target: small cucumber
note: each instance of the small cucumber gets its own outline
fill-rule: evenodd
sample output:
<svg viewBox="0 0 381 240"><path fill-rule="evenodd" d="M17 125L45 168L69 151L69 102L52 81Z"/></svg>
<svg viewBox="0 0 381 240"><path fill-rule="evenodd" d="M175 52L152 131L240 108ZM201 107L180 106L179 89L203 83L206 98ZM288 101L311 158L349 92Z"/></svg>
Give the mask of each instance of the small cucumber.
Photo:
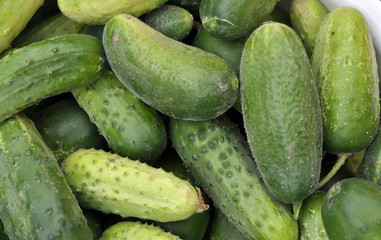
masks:
<svg viewBox="0 0 381 240"><path fill-rule="evenodd" d="M332 240L355 239L379 240L381 235L381 206L380 202L381 196L381 186L366 180L357 178L349 178L341 181L332 186L324 198L321 211L323 223L329 239Z"/></svg>
<svg viewBox="0 0 381 240"><path fill-rule="evenodd" d="M67 181L78 200L83 207L95 209L107 213L112 213L117 214L123 217L137 217L143 219L149 219L162 222L183 220L191 216L197 211L202 211L199 208L203 207L203 203L199 201L198 194L195 188L187 182L161 169L156 169L138 161L134 161L127 158L123 158L115 154L93 149L87 150L82 149L77 151L69 156L61 165Z"/></svg>
<svg viewBox="0 0 381 240"><path fill-rule="evenodd" d="M315 81L306 52L300 39L292 29L286 25L274 22L268 22L255 30L246 42L241 63L241 96L244 124L254 158L263 177L272 194L282 202L293 203L301 201L315 190L319 179L322 155L322 127L321 110Z"/></svg>
<svg viewBox="0 0 381 240"><path fill-rule="evenodd" d="M130 15L118 15L107 23L104 30L103 42L107 58L113 70L119 79L125 86L145 103L163 113L172 117L193 120L203 120L217 117L227 111L234 103L238 94L238 80L233 69L226 61L215 55L195 47L189 46L167 37L153 29L138 19Z"/></svg>
<svg viewBox="0 0 381 240"><path fill-rule="evenodd" d="M127 239L136 240L182 240L176 236L166 232L158 227L152 226L154 225L143 224L140 222L120 222L113 225L106 229L99 240L119 240L124 239L129 240Z"/></svg>
<svg viewBox="0 0 381 240"><path fill-rule="evenodd" d="M14 51L0 59L0 121L5 119L15 113L45 98L65 92L81 85L90 83L96 79L96 75L103 65L103 50L99 40L91 36L83 34L71 34L50 39L31 44L25 47Z"/></svg>
<svg viewBox="0 0 381 240"><path fill-rule="evenodd" d="M100 79L94 83L74 89L72 92L79 104L87 113L91 121L96 124L100 132L105 138L108 143L109 147L121 156L126 156L131 159L147 162L151 162L159 157L166 147L167 141L167 135L164 123L157 112L153 109L145 104L132 93L123 86L112 71L105 70L100 73Z"/></svg>
<svg viewBox="0 0 381 240"><path fill-rule="evenodd" d="M3 222L6 234L12 239L69 239L88 240L92 239L92 234L87 225L86 220L57 163L54 155L46 145L30 119L21 114L17 114L12 117L0 123L0 217Z"/></svg>
<svg viewBox="0 0 381 240"><path fill-rule="evenodd" d="M239 231L247 237L259 240L266 239L297 239L298 234L297 223L292 217L288 208L270 197L262 184L257 172L254 161L251 156L249 147L238 127L228 119L226 114L216 119L205 121L188 121L176 119L171 119L170 126L170 134L173 145L185 164L199 184L200 184L219 210L223 212Z"/></svg>
<svg viewBox="0 0 381 240"><path fill-rule="evenodd" d="M231 222L229 222L228 218L219 211L216 211L214 214L212 226L210 235L209 239L212 240L248 240L252 238L247 238L247 237L237 230Z"/></svg>
<svg viewBox="0 0 381 240"><path fill-rule="evenodd" d="M351 7L340 7L329 13L323 21L315 40L315 45L311 60L311 64L315 74L322 108L323 124L324 148L327 152L336 153L357 152L367 147L376 134L379 122L380 110L377 65L371 36L366 22L360 11Z"/></svg>

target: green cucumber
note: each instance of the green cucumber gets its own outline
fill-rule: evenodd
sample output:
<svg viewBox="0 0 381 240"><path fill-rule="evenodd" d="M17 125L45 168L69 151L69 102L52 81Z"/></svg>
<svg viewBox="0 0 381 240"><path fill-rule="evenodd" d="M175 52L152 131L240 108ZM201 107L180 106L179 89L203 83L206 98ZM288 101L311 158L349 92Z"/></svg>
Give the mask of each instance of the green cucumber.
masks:
<svg viewBox="0 0 381 240"><path fill-rule="evenodd" d="M165 149L167 142L167 136L165 126L158 113L153 109L145 104L132 93L124 87L116 77L114 73L108 70L105 70L100 73L100 79L94 83L74 89L72 92L79 104L87 113L91 121L96 124L100 132L105 138L108 143L109 147L121 156L126 156L131 159L138 159L145 162L156 160Z"/></svg>
<svg viewBox="0 0 381 240"><path fill-rule="evenodd" d="M141 17L144 22L156 30L173 39L180 41L182 40L189 34L193 27L193 16L186 10L180 7L172 5L165 4L160 7Z"/></svg>
<svg viewBox="0 0 381 240"><path fill-rule="evenodd" d="M171 119L170 126L170 136L174 147L196 180L200 184L219 210L223 212L239 231L249 238L259 239L297 239L298 234L297 223L292 217L288 208L270 197L261 182L260 176L258 176L254 161L251 156L249 147L238 127L228 119L226 114L216 119L205 121L188 121L177 119Z"/></svg>
<svg viewBox="0 0 381 240"><path fill-rule="evenodd" d="M79 239L83 240L92 239L92 234L87 225L86 220L57 163L54 155L43 141L32 121L23 115L17 114L12 117L0 123L0 174L1 178L0 185L0 217L3 222L6 234L12 239Z"/></svg>
<svg viewBox="0 0 381 240"><path fill-rule="evenodd" d="M247 238L247 237L237 230L231 222L229 222L228 218L219 211L216 211L214 215L213 220L212 226L209 238L211 240L248 240L252 238Z"/></svg>
<svg viewBox="0 0 381 240"><path fill-rule="evenodd" d="M96 79L96 75L103 65L103 51L102 46L96 38L82 34L72 34L38 42L12 52L8 55L0 59L0 121L25 108L36 103L42 99L68 91L75 87L92 82Z"/></svg>
<svg viewBox="0 0 381 240"><path fill-rule="evenodd" d="M268 22L255 30L246 43L243 52L241 67L241 96L244 124L251 150L261 173L272 194L282 202L293 203L301 201L315 190L319 179L322 155L322 126L321 111L318 94L307 54L300 39L292 29L286 25L274 22Z"/></svg>
<svg viewBox="0 0 381 240"><path fill-rule="evenodd" d="M101 148L104 140L99 134L96 126L90 122L89 118L86 113L78 105L73 98L70 99L65 99L48 106L37 113L33 120L44 141L52 151L56 157L59 164L70 154L81 148Z"/></svg>
<svg viewBox="0 0 381 240"><path fill-rule="evenodd" d="M0 3L0 53L2 52L10 46L12 42L24 28L40 6L43 4L44 0L2 0Z"/></svg>
<svg viewBox="0 0 381 240"><path fill-rule="evenodd" d="M334 153L357 152L367 147L377 133L380 112L379 95L379 80L374 48L369 30L365 19L357 9L350 7L340 7L329 13L322 23L315 41L315 45L311 60L311 65L315 74L322 108L323 124L324 148L327 152Z"/></svg>
<svg viewBox="0 0 381 240"><path fill-rule="evenodd" d="M175 176L160 169L156 169L138 161L134 161L127 158L123 158L115 154L93 149L87 150L82 149L77 151L69 156L61 165L67 181L78 200L83 207L95 209L107 213L112 213L117 214L123 217L137 217L143 219L148 219L162 222L182 220L188 218L197 211L202 211L203 203L199 200L197 190L187 182Z"/></svg>
<svg viewBox="0 0 381 240"><path fill-rule="evenodd" d="M357 178L350 178L341 181L332 186L323 200L322 208L321 210L323 223L329 239L331 240L356 239L379 240L381 235L381 206L380 202L381 196L381 186L366 180Z"/></svg>
<svg viewBox="0 0 381 240"><path fill-rule="evenodd" d="M216 38L232 40L248 36L273 10L278 0L202 0L200 4L200 15L202 23L207 32Z"/></svg>
<svg viewBox="0 0 381 240"><path fill-rule="evenodd" d="M145 1L137 0L111 0L107 1L97 0L58 0L58 4L59 8L63 14L77 22L82 23L94 25L100 25L104 24L113 17L119 14L129 14L137 17L145 13L147 13L163 4L169 0L143 0Z"/></svg>
<svg viewBox="0 0 381 240"><path fill-rule="evenodd" d="M107 23L104 30L103 42L107 58L118 78L129 90L139 97L142 101L161 112L172 117L193 120L200 120L214 118L226 112L234 103L238 94L238 80L233 69L226 61L215 55L169 38L158 32L131 15L118 15Z"/></svg>
<svg viewBox="0 0 381 240"><path fill-rule="evenodd" d="M143 224L140 222L124 222L120 222L111 226L105 230L100 239L101 240L114 240L129 239L134 240L132 239L145 240L182 240L176 236L166 232L158 227L152 226L154 225Z"/></svg>
<svg viewBox="0 0 381 240"><path fill-rule="evenodd" d="M319 191L314 193L305 199L303 201L299 214L298 222L299 228L299 240L328 240L327 234L324 227L322 220L321 213L321 209L324 197L327 193Z"/></svg>
<svg viewBox="0 0 381 240"><path fill-rule="evenodd" d="M309 56L311 55L314 47L314 41L319 30L321 23L325 17L329 12L319 0L292 0L290 8L290 17L293 29L297 32L301 39L304 45Z"/></svg>

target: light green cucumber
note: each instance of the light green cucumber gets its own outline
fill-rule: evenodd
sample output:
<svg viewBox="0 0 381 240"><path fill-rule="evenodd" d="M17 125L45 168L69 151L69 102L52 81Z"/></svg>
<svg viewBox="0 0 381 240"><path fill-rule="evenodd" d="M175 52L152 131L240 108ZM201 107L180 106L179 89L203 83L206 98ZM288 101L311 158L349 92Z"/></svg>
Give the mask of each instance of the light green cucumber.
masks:
<svg viewBox="0 0 381 240"><path fill-rule="evenodd" d="M203 120L217 117L227 111L234 103L238 94L238 80L233 68L221 58L198 48L190 46L169 38L153 29L138 19L130 15L117 15L106 24L103 36L103 42L107 58L113 70L119 79L125 86L145 103L163 113L172 117L193 120Z"/></svg>
<svg viewBox="0 0 381 240"><path fill-rule="evenodd" d="M131 159L147 162L151 162L159 157L166 147L167 141L167 136L164 124L158 113L153 109L145 104L126 88L120 82L112 71L105 70L100 73L100 79L94 83L74 89L72 92L80 105L87 113L91 121L96 124L100 132L105 138L110 148L115 151L118 155L125 156Z"/></svg>
<svg viewBox="0 0 381 240"><path fill-rule="evenodd" d="M96 75L103 65L103 51L101 43L95 38L91 36L83 34L71 34L37 42L12 52L6 56L0 59L0 121L23 109L36 103L45 98L69 91L74 88L84 84L88 84L96 79Z"/></svg>
<svg viewBox="0 0 381 240"><path fill-rule="evenodd" d="M11 43L24 28L32 17L39 7L43 4L44 0L2 0L0 3L0 53L9 47L10 47Z"/></svg>
<svg viewBox="0 0 381 240"><path fill-rule="evenodd" d="M161 222L182 220L188 218L197 211L201 211L204 206L198 197L198 193L195 188L186 181L176 177L171 173L166 172L161 169L156 169L138 161L134 161L120 156L99 150L90 149L88 150L83 149L77 151L69 156L61 165L67 181L78 200L83 207L95 209L107 213L112 213L117 214L123 217L137 217L143 219L148 219Z"/></svg>
<svg viewBox="0 0 381 240"><path fill-rule="evenodd" d="M77 22L82 23L94 25L99 25L106 24L107 21L113 17L119 14L129 14L137 17L154 9L164 4L167 0L143 0L145 1L137 0L110 0L106 1L98 0L58 0L58 4L59 8L63 14Z"/></svg>
<svg viewBox="0 0 381 240"><path fill-rule="evenodd" d="M301 201L315 190L319 180L322 155L322 124L320 103L315 81L307 54L300 39L292 29L286 25L274 22L269 22L256 29L249 38L243 51L241 66L241 96L244 124L250 146L259 170L272 194L282 202L293 203Z"/></svg>
<svg viewBox="0 0 381 240"><path fill-rule="evenodd" d="M323 21L315 41L315 45L311 60L311 65L315 74L322 108L324 148L327 152L334 153L357 152L367 147L377 133L380 112L379 93L379 80L374 48L370 32L365 19L357 9L350 7L340 7L329 13Z"/></svg>

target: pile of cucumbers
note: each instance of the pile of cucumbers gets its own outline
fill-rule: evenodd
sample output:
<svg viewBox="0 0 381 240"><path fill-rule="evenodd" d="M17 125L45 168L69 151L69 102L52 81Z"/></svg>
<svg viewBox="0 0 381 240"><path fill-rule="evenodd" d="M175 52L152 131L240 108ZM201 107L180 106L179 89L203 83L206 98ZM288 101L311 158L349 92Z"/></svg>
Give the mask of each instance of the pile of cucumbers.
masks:
<svg viewBox="0 0 381 240"><path fill-rule="evenodd" d="M85 240L99 239L164 240L176 239L191 240L306 240L381 239L381 169L380 98L378 68L371 34L362 12L352 7L340 7L330 12L317 0L291 0L289 12L279 7L278 0L92 0L2 0L0 7L0 240L52 239Z"/></svg>

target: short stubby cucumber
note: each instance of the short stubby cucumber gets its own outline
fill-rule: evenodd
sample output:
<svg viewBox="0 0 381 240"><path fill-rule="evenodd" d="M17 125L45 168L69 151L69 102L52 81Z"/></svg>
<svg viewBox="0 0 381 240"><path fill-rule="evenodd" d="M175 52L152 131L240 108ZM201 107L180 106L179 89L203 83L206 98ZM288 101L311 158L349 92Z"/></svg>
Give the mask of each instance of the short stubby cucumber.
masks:
<svg viewBox="0 0 381 240"><path fill-rule="evenodd" d="M329 13L323 21L315 40L315 45L311 60L311 65L315 74L322 108L323 123L324 149L328 152L332 153L355 152L362 150L368 146L376 134L379 122L380 109L379 96L379 80L374 47L367 23L363 16L357 9L350 7L340 7Z"/></svg>
<svg viewBox="0 0 381 240"><path fill-rule="evenodd" d="M123 217L137 217L143 219L149 219L161 222L174 221L186 219L192 215L197 211L201 211L205 207L198 197L198 193L195 188L186 181L176 177L171 173L148 166L147 164L121 157L117 155L100 150L88 149L90 150L81 149L70 155L61 165L67 181L82 206L86 208L92 208L107 213L112 213L117 214Z"/></svg>
<svg viewBox="0 0 381 240"><path fill-rule="evenodd" d="M224 115L216 119L204 121L188 121L177 119L170 119L170 136L174 147L194 177L213 201L216 207L223 212L239 231L246 236L257 240L292 239L297 239L298 234L297 223L292 217L288 208L270 197L262 183L254 161L251 156L249 147L239 128Z"/></svg>
<svg viewBox="0 0 381 240"><path fill-rule="evenodd" d="M167 0L110 0L106 1L100 0L58 0L58 4L59 8L63 14L77 22L82 23L94 25L101 25L106 24L107 21L116 15L126 13L137 17L154 9L164 4Z"/></svg>
<svg viewBox="0 0 381 240"><path fill-rule="evenodd" d="M40 101L41 99L67 92L74 88L84 84L88 84L96 79L96 75L101 69L104 63L102 46L99 40L91 36L83 34L70 34L34 43L12 52L6 56L0 59L0 121L23 109Z"/></svg>
<svg viewBox="0 0 381 240"><path fill-rule="evenodd" d="M159 228L152 225L144 224L140 222L119 222L107 228L101 236L100 240L119 240L124 239L128 240L129 239L134 240L132 239L141 240L181 240L180 238Z"/></svg>
<svg viewBox="0 0 381 240"><path fill-rule="evenodd" d="M331 187L324 198L321 211L323 223L329 239L332 240L355 239L379 240L381 235L381 186L367 180L356 178L349 178L340 181Z"/></svg>
<svg viewBox="0 0 381 240"><path fill-rule="evenodd" d="M307 54L300 39L292 29L286 25L274 22L269 22L256 29L245 44L241 64L241 96L244 124L250 146L259 170L271 192L282 202L295 203L302 200L314 191L319 180L322 155L322 126L321 111L317 89Z"/></svg>
<svg viewBox="0 0 381 240"><path fill-rule="evenodd" d="M12 117L0 123L0 217L3 222L6 233L10 239L65 239L92 240L92 234L87 225L86 220L78 203L65 180L53 154L43 141L32 121L22 114L17 114Z"/></svg>
<svg viewBox="0 0 381 240"><path fill-rule="evenodd" d="M204 120L214 118L226 112L234 103L238 94L238 80L233 68L221 58L198 48L190 46L169 38L153 29L138 19L130 15L117 15L106 24L103 36L103 42L107 58L113 70L121 82L144 102L152 107L165 114L175 118L194 120Z"/></svg>
<svg viewBox="0 0 381 240"><path fill-rule="evenodd" d="M125 156L131 159L147 162L157 159L165 149L167 142L167 133L163 122L158 113L153 109L145 104L121 84L112 71L104 70L100 74L100 79L91 84L77 88L72 91L79 104L87 113L91 121L96 124L100 132L105 138L110 148L115 151L118 155Z"/></svg>

